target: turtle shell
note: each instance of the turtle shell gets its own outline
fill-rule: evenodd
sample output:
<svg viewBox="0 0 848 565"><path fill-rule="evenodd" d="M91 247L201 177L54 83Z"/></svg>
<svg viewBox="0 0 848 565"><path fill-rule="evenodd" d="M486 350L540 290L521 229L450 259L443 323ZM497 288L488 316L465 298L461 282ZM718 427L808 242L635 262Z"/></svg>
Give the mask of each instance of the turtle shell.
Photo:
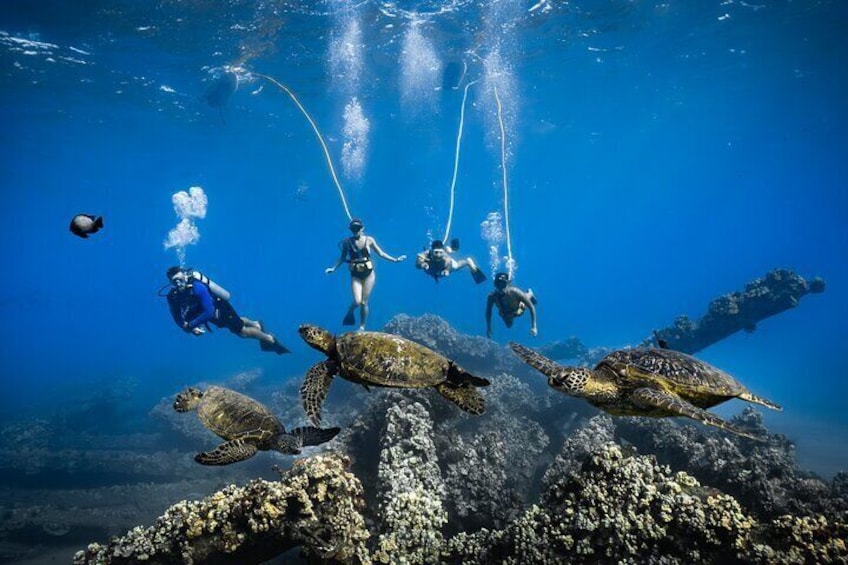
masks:
<svg viewBox="0 0 848 565"><path fill-rule="evenodd" d="M342 370L342 375L365 383L388 387L415 388L434 386L445 381L449 364L448 359L419 344L395 335L378 332L349 332L337 338L336 345Z"/></svg>
<svg viewBox="0 0 848 565"><path fill-rule="evenodd" d="M252 399L235 391L215 386L211 386L205 391L197 408L198 415L202 423L221 438L229 440L246 435L255 438L257 442L267 441L279 433L284 433L283 427L278 420L267 407Z"/></svg>
<svg viewBox="0 0 848 565"><path fill-rule="evenodd" d="M664 388L685 398L692 396L736 397L741 394L749 392L742 384L725 372L703 361L681 352L665 349L645 348L647 349L618 350L609 354L598 363L596 369L606 368L613 371L632 386L644 385Z"/></svg>

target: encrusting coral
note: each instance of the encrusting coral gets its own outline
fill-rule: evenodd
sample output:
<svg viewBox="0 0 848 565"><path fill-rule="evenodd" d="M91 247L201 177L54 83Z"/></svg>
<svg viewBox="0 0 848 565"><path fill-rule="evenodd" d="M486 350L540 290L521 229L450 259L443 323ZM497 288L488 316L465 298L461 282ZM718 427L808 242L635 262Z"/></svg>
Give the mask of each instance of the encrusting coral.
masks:
<svg viewBox="0 0 848 565"><path fill-rule="evenodd" d="M199 501L182 501L170 508L149 528L136 527L124 536L114 538L104 545L94 543L74 556L74 564L125 564L141 562L155 564L178 563L194 564L213 563L259 563L300 545L303 556L331 563L368 564L370 559L365 543L370 536L361 513L361 484L347 469L346 457L336 454L323 454L301 460L277 482L254 480L243 487L231 485Z"/></svg>

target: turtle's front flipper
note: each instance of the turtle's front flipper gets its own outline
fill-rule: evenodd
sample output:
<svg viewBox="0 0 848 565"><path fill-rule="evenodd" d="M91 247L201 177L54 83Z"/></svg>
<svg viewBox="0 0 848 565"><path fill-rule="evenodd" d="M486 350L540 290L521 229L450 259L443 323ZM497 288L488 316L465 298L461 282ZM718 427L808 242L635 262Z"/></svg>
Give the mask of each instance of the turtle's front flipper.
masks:
<svg viewBox="0 0 848 565"><path fill-rule="evenodd" d="M467 383L459 384L453 384L449 382L444 382L439 384L435 385L436 390L446 398L454 403L460 408L465 411L475 415L479 415L485 413L485 403L483 398L473 385Z"/></svg>
<svg viewBox="0 0 848 565"><path fill-rule="evenodd" d="M545 375L550 377L561 372L562 368L552 360L523 345L513 342L509 342L509 346L519 358L529 365Z"/></svg>
<svg viewBox="0 0 848 565"><path fill-rule="evenodd" d="M714 414L697 407L675 395L649 388L641 388L634 391L631 398L635 404L644 408L665 413L669 416L680 416L689 418L705 424L724 429L747 438L759 441L766 441L763 437L754 435L747 431L732 425Z"/></svg>
<svg viewBox="0 0 848 565"><path fill-rule="evenodd" d="M746 401L764 406L774 410L781 411L783 410L782 407L768 400L753 394L749 392L738 395L739 398Z"/></svg>
<svg viewBox="0 0 848 565"><path fill-rule="evenodd" d="M302 402L307 415L308 420L315 426L320 426L321 420L321 407L330 387L334 372L329 361L322 361L312 366L308 371L300 391Z"/></svg>
<svg viewBox="0 0 848 565"><path fill-rule="evenodd" d="M450 382L457 385L460 384L467 384L479 387L484 386L489 386L491 382L487 379L478 377L470 373L455 363L451 362L448 371L447 376Z"/></svg>
<svg viewBox="0 0 848 565"><path fill-rule="evenodd" d="M257 453L257 446L253 443L246 442L242 439L235 439L227 442L220 445L211 451L197 454L194 459L198 463L205 465L226 465L248 459Z"/></svg>

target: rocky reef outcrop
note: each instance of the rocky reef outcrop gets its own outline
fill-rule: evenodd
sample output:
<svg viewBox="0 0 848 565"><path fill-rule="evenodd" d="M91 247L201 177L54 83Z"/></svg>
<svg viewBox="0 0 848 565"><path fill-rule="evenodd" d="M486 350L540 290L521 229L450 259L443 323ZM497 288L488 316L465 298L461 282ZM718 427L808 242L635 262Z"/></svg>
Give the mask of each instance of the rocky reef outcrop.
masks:
<svg viewBox="0 0 848 565"><path fill-rule="evenodd" d="M305 558L331 563L370 563L370 555L365 544L369 536L361 512L361 484L346 468L346 458L337 454L324 454L301 460L277 482L257 479L242 487L230 485L199 501L182 501L170 508L149 528L136 527L124 536L114 538L104 545L94 543L74 556L74 564L185 563L256 563L269 559L294 547L300 547Z"/></svg>
<svg viewBox="0 0 848 565"><path fill-rule="evenodd" d="M460 564L544 564L561 562L565 558L571 563L759 563L847 563L848 553L845 543L848 526L845 519L829 520L823 516L800 518L787 515L769 522L758 522L733 497L702 485L691 475L657 463L654 457L631 453L615 443L608 442L587 451L583 459L571 460L572 470L551 477L551 482L540 503L532 506L519 518L501 530L484 529L472 534L461 533L449 540L443 551L442 562Z"/></svg>

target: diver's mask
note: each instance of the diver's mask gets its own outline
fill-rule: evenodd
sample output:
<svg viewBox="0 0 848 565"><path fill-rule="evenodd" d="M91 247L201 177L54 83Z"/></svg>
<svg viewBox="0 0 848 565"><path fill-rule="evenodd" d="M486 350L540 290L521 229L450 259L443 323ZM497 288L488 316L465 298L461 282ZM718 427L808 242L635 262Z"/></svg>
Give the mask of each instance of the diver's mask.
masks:
<svg viewBox="0 0 848 565"><path fill-rule="evenodd" d="M350 230L353 234L357 235L364 229L364 225L362 221L358 219L352 219L349 225Z"/></svg>
<svg viewBox="0 0 848 565"><path fill-rule="evenodd" d="M494 278L493 282L496 289L500 290L504 290L508 285L510 280L508 273L498 273Z"/></svg>
<svg viewBox="0 0 848 565"><path fill-rule="evenodd" d="M171 278L171 282L174 287L179 290L183 290L187 287L189 276L186 272L182 271L177 273Z"/></svg>

